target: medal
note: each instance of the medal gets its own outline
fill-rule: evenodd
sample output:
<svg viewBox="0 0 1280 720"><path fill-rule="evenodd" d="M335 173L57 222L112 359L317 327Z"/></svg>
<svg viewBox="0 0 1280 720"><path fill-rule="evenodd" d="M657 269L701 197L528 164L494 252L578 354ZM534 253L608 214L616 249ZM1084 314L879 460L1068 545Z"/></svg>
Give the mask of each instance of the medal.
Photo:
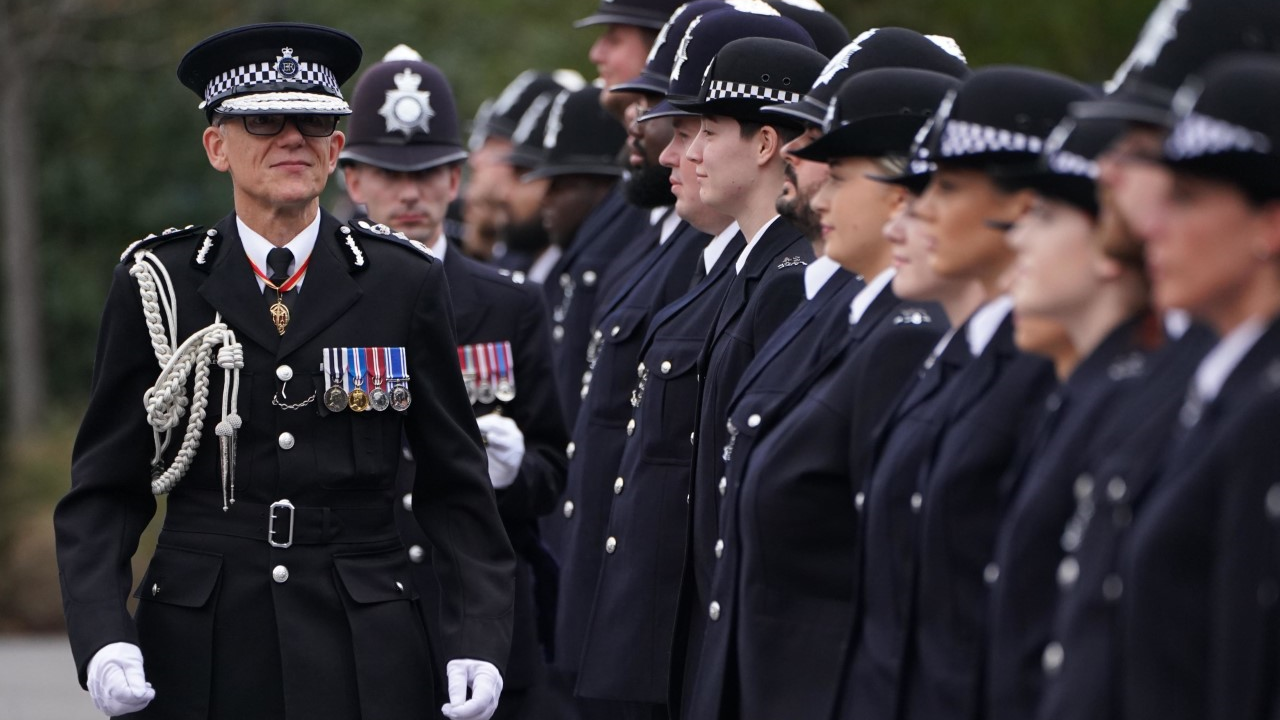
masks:
<svg viewBox="0 0 1280 720"><path fill-rule="evenodd" d="M496 396L499 401L506 403L514 400L515 396L514 372L510 341L505 341L497 346L497 354L499 374L499 380L496 387Z"/></svg>
<svg viewBox="0 0 1280 720"><path fill-rule="evenodd" d="M496 399L491 380L494 367L490 354L492 347L492 343L474 345L478 362L478 377L477 396L480 403L485 404L492 404Z"/></svg>
<svg viewBox="0 0 1280 720"><path fill-rule="evenodd" d="M372 409L379 412L384 411L390 406L390 399L383 387L383 381L385 366L382 361L383 353L383 348L364 348L368 367L372 368L371 388L369 392L369 402Z"/></svg>
<svg viewBox="0 0 1280 720"><path fill-rule="evenodd" d="M283 294L293 289L303 276L310 262L310 255L307 260L302 263L296 272L283 283L278 286L271 282L270 278L251 260L248 260L254 272L264 283L268 287L276 291L277 295L276 301L269 308L272 321L279 334L283 335L290 320L290 311L282 301Z"/></svg>
<svg viewBox="0 0 1280 720"><path fill-rule="evenodd" d="M351 410L358 412L362 412L369 408L369 398L363 387L364 382L363 363L363 353L358 349L346 348L347 357L349 361L348 376L353 378L353 386L348 395L348 404Z"/></svg>
<svg viewBox="0 0 1280 720"><path fill-rule="evenodd" d="M406 362L405 351L403 347L389 348L391 389L389 394L391 406L396 411L403 412L407 410L411 402L411 396L408 386L409 377L406 372Z"/></svg>
<svg viewBox="0 0 1280 720"><path fill-rule="evenodd" d="M347 395L340 380L341 364L338 358L338 349L325 349L323 367L326 378L326 382L329 386L323 396L323 401L327 409L331 412L340 412L346 409L348 404Z"/></svg>
<svg viewBox="0 0 1280 720"><path fill-rule="evenodd" d="M471 405L475 404L477 400L476 373L475 365L473 359L473 347L469 345L458 347L458 355L465 388Z"/></svg>

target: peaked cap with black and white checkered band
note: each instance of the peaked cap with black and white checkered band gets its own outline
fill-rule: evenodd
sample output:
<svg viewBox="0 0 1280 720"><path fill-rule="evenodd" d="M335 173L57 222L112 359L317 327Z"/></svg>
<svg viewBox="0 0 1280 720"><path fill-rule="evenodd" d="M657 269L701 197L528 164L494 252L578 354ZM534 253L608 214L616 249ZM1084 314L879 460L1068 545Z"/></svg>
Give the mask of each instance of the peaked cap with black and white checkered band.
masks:
<svg viewBox="0 0 1280 720"><path fill-rule="evenodd" d="M1238 187L1256 202L1280 199L1280 58L1269 54L1238 54L1212 63L1201 75L1192 77L1178 92L1174 102L1175 124L1164 144L1163 159L1173 170L1224 181Z"/></svg>
<svg viewBox="0 0 1280 720"><path fill-rule="evenodd" d="M177 73L181 82L202 98L199 106L211 118L214 113L234 115L267 114L312 114L345 115L351 111L339 88L359 67L362 51L357 41L346 33L327 27L298 23L266 23L238 27L211 36L190 49L179 63Z"/></svg>
<svg viewBox="0 0 1280 720"><path fill-rule="evenodd" d="M1037 161L1045 140L1066 115L1070 104L1096 97L1095 90L1066 76L1032 68L1013 66L991 66L976 71L942 103L929 149L931 160L939 164L972 166L997 173L1002 169L1024 167Z"/></svg>
<svg viewBox="0 0 1280 720"><path fill-rule="evenodd" d="M702 82L713 59L728 43L745 38L775 38L799 44L807 48L814 47L811 38L797 23L777 15L766 15L729 9L709 11L693 19L677 45L666 98L645 115L644 119L680 115L688 115L692 113L676 106L675 101L694 102L699 100Z"/></svg>
<svg viewBox="0 0 1280 720"><path fill-rule="evenodd" d="M1162 0L1149 17L1131 53L1106 85L1106 97L1074 107L1071 114L1083 118L1114 118L1168 127L1173 121L1170 109L1174 94L1187 78L1214 59L1233 52L1260 52L1280 54L1280 4L1270 0Z"/></svg>
<svg viewBox="0 0 1280 720"><path fill-rule="evenodd" d="M768 113L780 113L792 116L807 124L822 126L831 98L849 77L866 70L891 67L904 67L935 71L964 80L970 73L965 58L957 43L949 37L922 34L910 29L887 27L867 30L833 55L806 95L797 102L770 106L763 110Z"/></svg>
<svg viewBox="0 0 1280 720"><path fill-rule="evenodd" d="M1049 198L1068 203L1094 216L1098 214L1097 180L1099 173L1097 159L1128 127L1128 122L1109 118L1084 119L1068 117L1063 119L1045 141L1044 149L1036 162L1025 167L1009 169L1002 173L1002 185L1009 187L1029 188Z"/></svg>
<svg viewBox="0 0 1280 720"><path fill-rule="evenodd" d="M824 134L809 145L793 153L799 157L813 161L826 162L845 157L879 157L889 155L906 156L910 151L914 140L923 125L934 113L945 95L959 86L961 81L947 74L912 68L881 68L861 72L847 79L832 99L824 125Z"/></svg>
<svg viewBox="0 0 1280 720"><path fill-rule="evenodd" d="M805 88L810 87L826 63L826 58L809 47L785 40L773 38L748 37L730 42L721 49L705 72L698 98L691 102L672 98L672 104L685 111L705 115L719 115L733 118L741 122L756 122L769 125L798 124L786 116L763 114L760 109L765 105L798 100Z"/></svg>

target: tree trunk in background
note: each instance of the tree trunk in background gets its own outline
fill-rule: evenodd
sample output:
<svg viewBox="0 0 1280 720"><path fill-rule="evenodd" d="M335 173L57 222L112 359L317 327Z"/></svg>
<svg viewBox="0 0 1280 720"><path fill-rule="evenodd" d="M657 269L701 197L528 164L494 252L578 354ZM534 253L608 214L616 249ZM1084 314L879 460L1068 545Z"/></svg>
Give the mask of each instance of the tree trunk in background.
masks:
<svg viewBox="0 0 1280 720"><path fill-rule="evenodd" d="M3 245L4 271L3 295L5 352L4 377L0 379L0 397L3 401L10 440L19 441L30 436L41 426L47 382L44 363L43 311L37 229L35 139L32 129L33 99L30 92L29 71L20 55L21 49L8 43L0 51L4 56L0 61L0 167L0 186L3 226L0 230L0 241Z"/></svg>

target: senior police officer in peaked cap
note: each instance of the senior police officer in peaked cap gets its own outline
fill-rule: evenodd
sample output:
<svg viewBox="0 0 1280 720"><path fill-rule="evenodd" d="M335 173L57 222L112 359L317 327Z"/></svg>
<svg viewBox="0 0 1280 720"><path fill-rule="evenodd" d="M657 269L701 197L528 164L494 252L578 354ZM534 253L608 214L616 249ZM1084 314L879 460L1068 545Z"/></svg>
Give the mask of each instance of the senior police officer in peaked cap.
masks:
<svg viewBox="0 0 1280 720"><path fill-rule="evenodd" d="M116 270L104 314L90 400L74 450L71 489L56 510L55 520L66 617L80 679L104 714L164 718L323 718L426 717L436 713L426 631L416 607L408 559L396 529L394 480L403 437L421 462L414 480L415 516L434 545L442 591L442 655L449 658L447 718L489 718L498 701L511 636L514 558L499 519L479 434L457 363L443 267L403 235L374 224L344 225L320 208L318 199L345 143L336 120L351 111L338 88L360 64L360 45L345 33L319 26L283 23L237 27L201 41L179 63L178 78L200 96L209 124L202 137L211 166L232 176L234 213L207 230L189 226L131 244ZM136 591L137 619L126 612L131 556L156 507L154 494L170 494L158 548Z"/></svg>
<svg viewBox="0 0 1280 720"><path fill-rule="evenodd" d="M554 609L555 564L540 540L536 518L548 512L564 487L566 435L551 372L550 330L541 293L461 254L445 235L442 220L447 206L457 195L464 156L452 91L442 71L402 45L361 77L354 91L348 141L339 158L351 197L367 209L367 222L394 226L442 260L451 298L459 364L486 446L490 472L504 526L518 556L515 631L499 717L518 717L525 696L544 671L538 631L549 638ZM397 491L404 499L396 513L409 553L427 627L438 630L440 602L428 540L411 514L415 461L407 459L398 474Z"/></svg>

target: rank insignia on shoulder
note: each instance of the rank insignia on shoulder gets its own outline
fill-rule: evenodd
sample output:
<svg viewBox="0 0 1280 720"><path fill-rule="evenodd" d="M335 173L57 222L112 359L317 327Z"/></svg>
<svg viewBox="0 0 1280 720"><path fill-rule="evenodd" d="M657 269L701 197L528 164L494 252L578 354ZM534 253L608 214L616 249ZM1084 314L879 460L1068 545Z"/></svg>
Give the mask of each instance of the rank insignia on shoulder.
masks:
<svg viewBox="0 0 1280 720"><path fill-rule="evenodd" d="M510 402L516 398L514 359L510 341L458 345L457 351L459 362L468 396L471 404L490 404L496 401Z"/></svg>
<svg viewBox="0 0 1280 720"><path fill-rule="evenodd" d="M921 325L932 322L932 319L928 312L921 308L908 308L900 311L894 318L893 323L896 325Z"/></svg>
<svg viewBox="0 0 1280 720"><path fill-rule="evenodd" d="M1116 359L1108 369L1108 376L1113 382L1138 377L1144 374L1146 366L1144 355L1135 352Z"/></svg>
<svg viewBox="0 0 1280 720"><path fill-rule="evenodd" d="M375 347L353 348L324 348L322 362L326 388L322 395L325 408L333 413L349 409L354 412L395 410L401 412L407 410L411 402L405 349L401 347Z"/></svg>
<svg viewBox="0 0 1280 720"><path fill-rule="evenodd" d="M402 232L396 231L383 223L373 223L366 219L359 219L351 223L351 227L344 226L344 230L348 231L353 228L367 237L390 241L415 250L421 255L433 261L437 259L433 253L423 244L410 238Z"/></svg>
<svg viewBox="0 0 1280 720"><path fill-rule="evenodd" d="M152 233L141 239L135 241L126 247L120 258L121 262L125 262L138 250L176 239L195 236L203 231L203 227L192 225L188 225L182 228L170 227L158 233ZM216 234L216 231L210 230L210 233Z"/></svg>
<svg viewBox="0 0 1280 720"><path fill-rule="evenodd" d="M790 257L784 258L782 262L778 264L777 269L782 269L799 266L805 266L808 264L799 256Z"/></svg>

